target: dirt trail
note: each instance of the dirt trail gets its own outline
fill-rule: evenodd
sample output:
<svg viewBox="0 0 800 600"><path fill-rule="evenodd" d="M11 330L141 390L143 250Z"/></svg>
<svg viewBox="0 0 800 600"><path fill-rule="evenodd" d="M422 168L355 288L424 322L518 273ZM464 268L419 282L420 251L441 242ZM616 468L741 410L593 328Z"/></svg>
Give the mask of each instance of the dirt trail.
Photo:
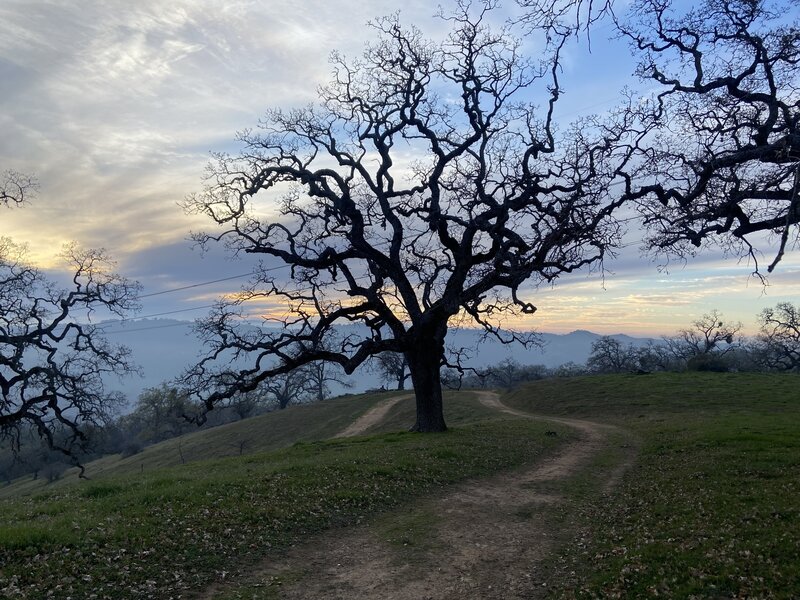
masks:
<svg viewBox="0 0 800 600"><path fill-rule="evenodd" d="M290 599L366 599L375 598L399 600L480 599L526 599L543 597L547 594L549 576L542 565L574 532L564 530L557 518L558 509L564 510L568 502L559 486L569 477L590 467L593 456L609 447L609 437L615 430L612 426L574 419L542 417L578 429L579 439L566 443L559 453L522 472L509 473L456 486L445 494L396 512L395 518L412 523L431 523L430 527L423 527L423 543L413 542L408 548L379 539L377 528L357 527L321 535L309 543L293 548L277 563L266 564L256 576L263 586L278 578L295 582L281 586L279 597ZM540 418L502 405L496 394L481 391L480 400L487 406L519 417ZM622 464L601 473L597 485L607 487L615 482L624 468Z"/></svg>
<svg viewBox="0 0 800 600"><path fill-rule="evenodd" d="M360 435L364 433L371 427L381 422L392 407L401 401L410 398L410 395L403 395L387 399L379 403L370 409L348 426L333 437L335 438L350 437Z"/></svg>
<svg viewBox="0 0 800 600"><path fill-rule="evenodd" d="M561 417L556 417L522 411L507 406L501 402L497 394L490 392L478 392L481 403L488 407L516 416L535 419L562 424L580 430L585 436L585 443L564 457L567 462L573 461L571 465L561 461L560 466L553 468L566 468L564 475L568 475L583 460L589 458L605 445L605 440L611 432L622 433L621 429L613 425L584 420ZM631 466L634 456L634 451L629 451L624 458L608 473L603 484L603 492L610 491L619 481L624 472Z"/></svg>

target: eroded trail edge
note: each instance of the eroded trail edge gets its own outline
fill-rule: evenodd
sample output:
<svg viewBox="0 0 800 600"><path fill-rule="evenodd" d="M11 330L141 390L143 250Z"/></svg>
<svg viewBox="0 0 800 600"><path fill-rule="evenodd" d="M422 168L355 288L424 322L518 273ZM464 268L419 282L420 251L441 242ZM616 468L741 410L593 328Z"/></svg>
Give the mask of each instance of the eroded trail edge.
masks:
<svg viewBox="0 0 800 600"><path fill-rule="evenodd" d="M612 426L583 420L537 416L504 405L495 393L480 391L480 401L487 406L517 417L542 419L578 430L578 438L565 443L557 453L528 468L455 486L441 496L414 503L369 525L326 533L290 550L281 560L267 562L253 576L276 597L292 599L337 598L379 598L405 600L538 598L547 595L551 575L546 569L547 561L573 534L562 515L570 508L564 485L578 477L588 476L599 493L614 485L632 456L623 457L610 466L599 467L598 457L619 446L620 430ZM417 539L405 546L396 540L389 544L384 533L387 520L394 520L400 530L406 525L424 529L422 543Z"/></svg>

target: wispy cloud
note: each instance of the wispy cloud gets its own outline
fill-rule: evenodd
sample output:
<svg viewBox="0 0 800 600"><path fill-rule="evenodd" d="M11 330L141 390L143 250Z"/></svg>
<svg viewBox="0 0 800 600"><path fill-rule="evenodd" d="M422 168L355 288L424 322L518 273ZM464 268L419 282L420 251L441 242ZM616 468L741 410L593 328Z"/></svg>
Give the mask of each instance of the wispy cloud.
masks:
<svg viewBox="0 0 800 600"><path fill-rule="evenodd" d="M32 255L43 262L51 253L53 240L79 239L84 244L109 246L117 255L134 252L149 244L174 241L199 224L183 214L175 202L199 187L208 151L228 148L236 131L254 124L267 107L304 104L316 98L316 85L327 80L327 56L332 48L357 49L364 35L353 35L372 14L360 16L361 4L316 2L304 4L304 10L277 11L267 3L191 1L93 2L79 4L13 0L0 6L0 70L6 91L2 96L0 157L3 167L36 172L43 185L38 200L30 210L5 214L0 228L30 242ZM374 6L371 10L387 12L388 7Z"/></svg>

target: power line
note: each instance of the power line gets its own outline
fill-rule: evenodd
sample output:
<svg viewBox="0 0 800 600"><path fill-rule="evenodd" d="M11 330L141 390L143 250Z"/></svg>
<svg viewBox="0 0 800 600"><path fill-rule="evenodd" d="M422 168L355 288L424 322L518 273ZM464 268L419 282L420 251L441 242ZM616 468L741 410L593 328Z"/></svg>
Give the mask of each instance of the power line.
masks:
<svg viewBox="0 0 800 600"><path fill-rule="evenodd" d="M101 327L112 324L133 322L139 320L168 315L204 309L211 308L215 305L210 304L209 305L205 305L156 313L120 319L106 320L97 325Z"/></svg>
<svg viewBox="0 0 800 600"><path fill-rule="evenodd" d="M191 323L185 322L161 325L130 329L122 329L114 331L109 331L103 332L108 335L137 332L170 328L183 327L191 326ZM137 317L137 319L142 319L203 309L212 307L215 305L203 305L189 308L163 312ZM164 291L163 294L172 291L178 291L212 283L233 279L233 277L213 281L200 283ZM644 239L628 242L617 247L617 249L624 249L645 242ZM295 294L302 294L314 292L314 288L307 289L296 289L288 291L288 293ZM107 324L131 322L131 319L124 319L100 324L101 327ZM361 281L370 277L369 273L354 277L355 281ZM641 217L632 217L623 221L634 220ZM280 266L269 270L276 270L285 266ZM255 273L250 273L246 275L251 275Z"/></svg>
<svg viewBox="0 0 800 600"><path fill-rule="evenodd" d="M139 298L144 298L156 296L199 287L232 280L239 279L253 275L253 271L248 273L246 273L219 279L183 286L146 294L140 295Z"/></svg>
<svg viewBox="0 0 800 600"><path fill-rule="evenodd" d="M104 331L102 335L126 334L136 332L152 330L169 328L182 327L188 327L193 324L190 322L182 322L180 323L175 323L166 325L162 325L154 326L132 329L123 329L112 331Z"/></svg>
<svg viewBox="0 0 800 600"><path fill-rule="evenodd" d="M285 264L269 268L252 271L222 278L195 283L141 295L138 297L141 299L187 290L223 282L236 280L255 275L258 273L270 272L291 267L293 265ZM152 314L135 318L141 319L172 314L211 307L212 305L207 306L183 309ZM388 246L392 242L389 240L383 240L373 247L380 250L379 245L384 245ZM617 221L622 224L642 217L635 216ZM610 187L625 183L620 181L609 184ZM125 319L119 321L125 321Z"/></svg>
<svg viewBox="0 0 800 600"><path fill-rule="evenodd" d="M144 298L191 289L216 283L224 282L251 276L261 272L269 272L290 267L291 265L286 264L259 270L223 278L187 285L160 291L141 295L138 298Z"/></svg>
<svg viewBox="0 0 800 600"><path fill-rule="evenodd" d="M135 317L137 319L144 319L167 315L198 310L209 308L211 308L215 305L210 304L209 305L205 305L187 308L168 311ZM120 322L129 321L133 319L121 319Z"/></svg>

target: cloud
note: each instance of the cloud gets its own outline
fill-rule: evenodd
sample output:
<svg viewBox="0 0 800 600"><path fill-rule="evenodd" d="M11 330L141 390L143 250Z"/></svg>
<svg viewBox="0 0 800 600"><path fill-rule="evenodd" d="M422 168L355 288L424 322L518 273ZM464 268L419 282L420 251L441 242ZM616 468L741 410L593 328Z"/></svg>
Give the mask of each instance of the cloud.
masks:
<svg viewBox="0 0 800 600"><path fill-rule="evenodd" d="M633 305L651 305L688 306L694 303L695 298L676 297L672 295L658 294L634 294L626 297L626 301Z"/></svg>
<svg viewBox="0 0 800 600"><path fill-rule="evenodd" d="M87 246L103 246L122 258L149 246L174 242L202 223L183 214L175 203L200 187L209 151L233 149L235 132L254 125L267 108L304 105L316 99L316 87L329 79L328 53L337 48L351 55L361 52L363 41L373 34L364 26L368 19L395 11L396 4L385 0L365 6L355 0L312 0L287 10L275 10L275 4L240 0L223 3L208 0L54 3L38 0L9 0L0 6L0 72L5 88L0 100L0 165L37 174L42 186L37 202L24 211L6 212L0 222L0 233L30 242L32 259L53 267L52 246L74 239ZM427 2L412 0L403 7L403 18L434 31L445 25L430 18L434 10Z"/></svg>
<svg viewBox="0 0 800 600"><path fill-rule="evenodd" d="M147 293L220 278L250 270L254 257L231 263L219 249L202 259L185 240L188 232L208 226L206 220L185 215L176 203L201 187L209 150L234 150L234 132L256 124L266 108L300 106L316 100L316 86L329 78L328 53L335 48L355 56L372 33L364 25L369 18L395 11L398 3L382 0L367 4L354 0L307 0L287 10L276 10L275 3L234 0L223 3L209 0L48 2L44 0L5 0L0 6L0 132L1 166L38 175L42 190L28 208L2 212L0 233L29 243L31 259L55 269L54 255L65 241L76 240L85 246L105 247L120 260L120 271L143 282ZM529 289L529 296L541 310L524 326L566 329L671 328L676 321L695 318L698 312L716 307L745 316L779 300L799 297L800 265L796 252L787 256L766 290L747 278L748 268L707 253L685 266L674 264L665 272L631 246L608 264L607 278L582 273L560 279L554 288ZM602 63L617 65L598 50L595 61L583 62L572 52L563 83L568 92L559 113L567 118L616 93L617 84L587 74ZM239 280L146 299L145 313L202 305L218 294L235 292ZM446 25L430 18L435 9L427 1L409 0L403 4L402 19L430 33L440 32ZM415 158L411 150L396 162L398 170L406 170Z"/></svg>

